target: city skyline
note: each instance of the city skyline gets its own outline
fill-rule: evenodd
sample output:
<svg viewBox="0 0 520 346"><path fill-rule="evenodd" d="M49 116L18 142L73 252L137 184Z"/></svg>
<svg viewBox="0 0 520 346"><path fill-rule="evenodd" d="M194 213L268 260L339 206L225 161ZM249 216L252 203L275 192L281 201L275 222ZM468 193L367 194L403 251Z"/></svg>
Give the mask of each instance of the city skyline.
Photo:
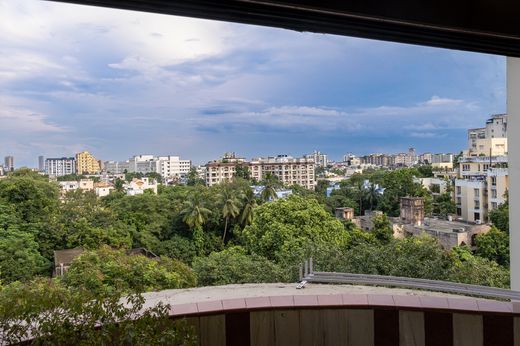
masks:
<svg viewBox="0 0 520 346"><path fill-rule="evenodd" d="M465 147L467 129L478 126L492 114L505 112L505 57L336 36L294 32L286 30L186 18L30 0L16 1L8 0L0 3L0 77L0 150L3 155L14 155L17 166L38 167L38 157L70 156L86 149L102 160L122 160L135 154L178 155L202 164L230 150L246 157L282 154L302 155L317 149L337 160L346 153L405 152L411 145L419 152L458 152Z"/></svg>

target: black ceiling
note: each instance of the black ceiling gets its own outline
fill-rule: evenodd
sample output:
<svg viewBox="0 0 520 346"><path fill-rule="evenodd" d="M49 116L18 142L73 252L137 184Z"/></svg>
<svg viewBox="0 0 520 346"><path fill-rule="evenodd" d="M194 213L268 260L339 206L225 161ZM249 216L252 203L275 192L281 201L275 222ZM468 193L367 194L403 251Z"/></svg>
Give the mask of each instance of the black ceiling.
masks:
<svg viewBox="0 0 520 346"><path fill-rule="evenodd" d="M252 0L216 0L212 1L196 0L132 0L128 1L116 0L52 0L56 1L194 17L270 26L295 30L345 35L474 51L520 57L520 1L502 0L350 0L304 0L300 1Z"/></svg>

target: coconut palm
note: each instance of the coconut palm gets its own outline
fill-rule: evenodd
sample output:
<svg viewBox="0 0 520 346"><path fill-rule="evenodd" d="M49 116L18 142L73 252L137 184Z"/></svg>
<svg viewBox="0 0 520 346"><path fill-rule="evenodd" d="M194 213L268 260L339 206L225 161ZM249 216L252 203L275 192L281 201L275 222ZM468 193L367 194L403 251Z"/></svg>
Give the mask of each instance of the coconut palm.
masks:
<svg viewBox="0 0 520 346"><path fill-rule="evenodd" d="M225 227L223 235L223 241L224 241L227 233L227 229L230 218L236 218L240 213L240 208L241 204L239 199L235 191L230 188L226 186L222 190L219 195L220 204L222 205L222 215L225 220Z"/></svg>
<svg viewBox="0 0 520 346"><path fill-rule="evenodd" d="M198 248L199 254L202 252L203 238L203 226L206 222L208 217L211 213L211 210L205 208L204 203L199 193L191 196L188 200L184 202L184 207L181 213L183 216L183 220L193 232L194 239Z"/></svg>
<svg viewBox="0 0 520 346"><path fill-rule="evenodd" d="M370 206L370 210L372 210L374 206L374 204L377 204L379 197L379 193L378 193L376 184L372 183L371 182L369 186L366 190L365 188L365 193L364 195L365 199L368 203Z"/></svg>
<svg viewBox="0 0 520 346"><path fill-rule="evenodd" d="M256 197L255 196L253 190L252 190L248 188L243 195L242 210L240 220L243 226L249 225L252 223L254 215L254 209L257 205Z"/></svg>
<svg viewBox="0 0 520 346"><path fill-rule="evenodd" d="M277 178L270 173L267 173L264 181L263 182L264 188L261 193L261 197L263 201L267 202L271 200L277 199L276 188L279 184Z"/></svg>

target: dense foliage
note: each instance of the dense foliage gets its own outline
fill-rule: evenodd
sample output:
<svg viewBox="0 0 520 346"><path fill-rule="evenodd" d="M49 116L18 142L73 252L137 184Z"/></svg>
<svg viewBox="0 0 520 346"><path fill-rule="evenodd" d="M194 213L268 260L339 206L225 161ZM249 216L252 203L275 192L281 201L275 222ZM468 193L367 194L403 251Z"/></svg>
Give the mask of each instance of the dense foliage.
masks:
<svg viewBox="0 0 520 346"><path fill-rule="evenodd" d="M413 178L432 175L429 169L408 168L390 171L378 170L354 175L326 197L327 181L320 181L315 192L298 186L291 186L293 195L277 200L275 191L283 184L272 176L268 176L261 182L266 188L258 195L253 194L245 169L240 170L240 177L229 183L206 187L192 170L185 186L160 186L159 193L128 196L119 191L98 199L93 193L76 191L62 195L57 184L46 177L27 170L16 171L0 181L0 286L1 323L5 325L30 313L33 318L46 309L59 309L58 303L76 306L70 314L82 314L97 307L81 300L78 292L88 292L87 299L161 289L254 282L290 282L297 279L299 266L303 259L313 256L318 269L446 280L502 287L509 286L508 203L489 213L495 227L491 232L476 237L477 251L462 247L447 251L441 248L435 239L425 236L395 239L389 217L399 215L399 199L404 196L421 196L425 198L426 212L444 216L453 211L453 202L448 193L433 195ZM361 231L352 221L341 222L333 216L337 207L353 207L357 215L367 210L381 210L384 214L375 218L373 232ZM55 250L82 247L86 251L73 262L67 274L62 279L49 279ZM127 255L127 249L143 247L159 255L159 259ZM49 298L37 303L47 286ZM24 299L35 304L34 309L24 308ZM60 294L65 297L55 303L49 299ZM55 326L59 321L53 319L48 326ZM14 300L23 304L9 305ZM85 332L80 328L78 338Z"/></svg>

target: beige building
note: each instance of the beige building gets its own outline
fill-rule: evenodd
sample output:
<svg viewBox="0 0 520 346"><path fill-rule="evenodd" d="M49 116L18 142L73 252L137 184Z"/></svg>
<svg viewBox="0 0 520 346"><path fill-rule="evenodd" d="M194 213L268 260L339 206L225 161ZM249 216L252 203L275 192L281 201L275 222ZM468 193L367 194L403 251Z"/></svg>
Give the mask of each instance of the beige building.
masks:
<svg viewBox="0 0 520 346"><path fill-rule="evenodd" d="M457 209L457 214L460 219L469 222L484 223L489 221L488 213L506 201L505 196L509 186L507 148L507 115L502 114L493 116L487 120L485 128L472 129L468 130L468 148L459 160L458 179L455 180L455 201Z"/></svg>
<svg viewBox="0 0 520 346"><path fill-rule="evenodd" d="M508 150L507 143L507 114L500 114L498 115L494 115L486 121L486 127L473 129L468 130L468 150L464 151L464 156L477 156L481 155L490 156L500 156L507 155Z"/></svg>
<svg viewBox="0 0 520 346"><path fill-rule="evenodd" d="M83 151L83 152L76 154L76 174L93 174L100 173L101 169L99 161L92 155L87 151Z"/></svg>
<svg viewBox="0 0 520 346"><path fill-rule="evenodd" d="M280 155L276 157L257 158L248 162L243 158L237 157L233 154L227 154L221 159L209 162L206 166L206 185L211 186L222 182L231 181L234 177L236 173L236 167L241 165L247 167L251 178L261 182L269 173L276 177L285 185L300 185L309 189L314 189L315 183L315 164L313 159L299 158L295 158L285 155Z"/></svg>
<svg viewBox="0 0 520 346"><path fill-rule="evenodd" d="M240 165L249 166L244 158L239 157L234 153L227 153L220 159L209 162L206 164L205 181L207 186L212 186L224 182L231 181L235 175L236 171L236 166Z"/></svg>
<svg viewBox="0 0 520 346"><path fill-rule="evenodd" d="M276 157L258 158L249 162L249 166L251 177L259 181L263 180L267 174L271 174L279 179L280 182L287 186L294 185L299 185L311 190L314 189L316 183L315 176L315 164L313 159L301 158L295 158L285 155L280 155Z"/></svg>

